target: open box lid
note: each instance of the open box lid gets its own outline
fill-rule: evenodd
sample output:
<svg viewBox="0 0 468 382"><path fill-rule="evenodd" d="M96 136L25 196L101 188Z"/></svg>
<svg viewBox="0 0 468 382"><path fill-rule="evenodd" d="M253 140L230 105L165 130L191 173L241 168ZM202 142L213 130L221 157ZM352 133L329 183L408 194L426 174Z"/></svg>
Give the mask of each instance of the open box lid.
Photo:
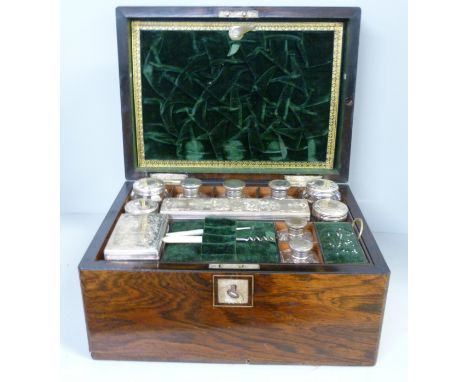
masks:
<svg viewBox="0 0 468 382"><path fill-rule="evenodd" d="M253 174L250 178L290 174L319 175L341 182L348 180L360 16L360 8L315 8L283 7L279 8L173 7L118 7L117 24L126 179L135 179L157 172L169 173L224 174Z"/></svg>

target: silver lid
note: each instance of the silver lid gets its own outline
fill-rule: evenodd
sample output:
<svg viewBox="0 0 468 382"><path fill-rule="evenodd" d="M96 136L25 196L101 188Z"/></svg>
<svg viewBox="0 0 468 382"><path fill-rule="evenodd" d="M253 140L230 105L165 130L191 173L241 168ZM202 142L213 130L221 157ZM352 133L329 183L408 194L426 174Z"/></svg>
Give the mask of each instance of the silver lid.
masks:
<svg viewBox="0 0 468 382"><path fill-rule="evenodd" d="M330 180L324 179L316 179L308 182L306 186L309 194L320 193L333 193L339 190L338 184Z"/></svg>
<svg viewBox="0 0 468 382"><path fill-rule="evenodd" d="M276 180L271 180L269 183L269 187L274 190L283 191L285 191L289 189L290 187L290 182L286 180L282 179L274 179Z"/></svg>
<svg viewBox="0 0 468 382"><path fill-rule="evenodd" d="M332 221L345 219L348 213L348 207L343 203L339 201L331 199L320 199L313 203L312 207L312 211L313 215L323 220L328 220Z"/></svg>
<svg viewBox="0 0 468 382"><path fill-rule="evenodd" d="M190 189L198 189L201 185L202 184L201 180L196 178L190 177L187 178L181 181L181 184L183 188Z"/></svg>
<svg viewBox="0 0 468 382"><path fill-rule="evenodd" d="M155 178L143 178L134 182L133 186L133 190L137 195L144 196L150 196L157 195L163 192L165 186L163 181L159 179Z"/></svg>
<svg viewBox="0 0 468 382"><path fill-rule="evenodd" d="M245 186L246 185L244 181L236 179L229 179L225 181L224 181L223 185L225 189L230 190L242 190Z"/></svg>
<svg viewBox="0 0 468 382"><path fill-rule="evenodd" d="M304 218L296 217L292 217L290 218L285 220L285 224L286 223L288 227L295 229L301 229L305 228L307 224L307 220Z"/></svg>
<svg viewBox="0 0 468 382"><path fill-rule="evenodd" d="M153 200L142 198L138 198L125 203L125 211L130 214L135 215L139 215L148 214L156 211L158 207L159 203Z"/></svg>
<svg viewBox="0 0 468 382"><path fill-rule="evenodd" d="M290 247L293 252L306 253L310 251L313 247L313 243L309 240L301 238L292 238L289 242Z"/></svg>

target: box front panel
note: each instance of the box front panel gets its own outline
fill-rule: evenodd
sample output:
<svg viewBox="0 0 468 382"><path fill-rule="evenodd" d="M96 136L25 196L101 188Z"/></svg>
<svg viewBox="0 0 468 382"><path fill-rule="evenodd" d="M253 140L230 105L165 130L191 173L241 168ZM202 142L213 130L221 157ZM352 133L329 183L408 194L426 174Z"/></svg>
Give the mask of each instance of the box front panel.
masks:
<svg viewBox="0 0 468 382"><path fill-rule="evenodd" d="M288 363L334 365L370 365L375 364L388 279L386 275L295 274L184 272L160 272L82 271L81 278L87 321L90 349L94 358L172 361L256 363Z"/></svg>

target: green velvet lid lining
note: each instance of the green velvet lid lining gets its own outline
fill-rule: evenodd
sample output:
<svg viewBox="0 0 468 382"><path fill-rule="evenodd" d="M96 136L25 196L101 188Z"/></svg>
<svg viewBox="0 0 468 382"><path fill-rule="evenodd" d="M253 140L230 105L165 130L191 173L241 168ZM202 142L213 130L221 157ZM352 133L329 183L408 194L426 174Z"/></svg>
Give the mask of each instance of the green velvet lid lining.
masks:
<svg viewBox="0 0 468 382"><path fill-rule="evenodd" d="M319 173L334 171L338 116L343 24L327 22L293 23L252 22L247 24L255 30L247 32L239 42L229 39L229 28L244 23L238 22L181 22L133 21L132 26L132 52L137 162L139 167L150 170L205 172L232 172Z"/></svg>

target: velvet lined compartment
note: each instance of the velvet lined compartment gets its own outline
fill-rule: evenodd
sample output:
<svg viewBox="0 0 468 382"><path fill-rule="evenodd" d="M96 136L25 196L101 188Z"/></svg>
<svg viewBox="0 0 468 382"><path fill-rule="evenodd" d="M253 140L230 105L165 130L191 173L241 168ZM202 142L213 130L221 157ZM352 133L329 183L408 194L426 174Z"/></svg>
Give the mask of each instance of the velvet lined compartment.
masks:
<svg viewBox="0 0 468 382"><path fill-rule="evenodd" d="M166 263L197 263L204 262L249 263L280 263L279 254L276 241L248 242L240 241L236 241L235 244L236 249L235 254L228 256L226 252L214 253L210 258L208 255L202 256L202 244L167 244L165 245L161 262ZM236 227L252 227L248 230L242 230L236 231L236 237L240 238L244 238L255 235L262 236L276 237L276 232L274 223L269 221L236 221ZM169 231L173 232L204 228L205 224L203 220L195 220L191 221L175 221L171 223Z"/></svg>
<svg viewBox="0 0 468 382"><path fill-rule="evenodd" d="M325 263L334 264L339 264L366 263L368 262L366 257L355 233L352 226L352 223L346 222L316 222L315 225L318 237L322 250Z"/></svg>

